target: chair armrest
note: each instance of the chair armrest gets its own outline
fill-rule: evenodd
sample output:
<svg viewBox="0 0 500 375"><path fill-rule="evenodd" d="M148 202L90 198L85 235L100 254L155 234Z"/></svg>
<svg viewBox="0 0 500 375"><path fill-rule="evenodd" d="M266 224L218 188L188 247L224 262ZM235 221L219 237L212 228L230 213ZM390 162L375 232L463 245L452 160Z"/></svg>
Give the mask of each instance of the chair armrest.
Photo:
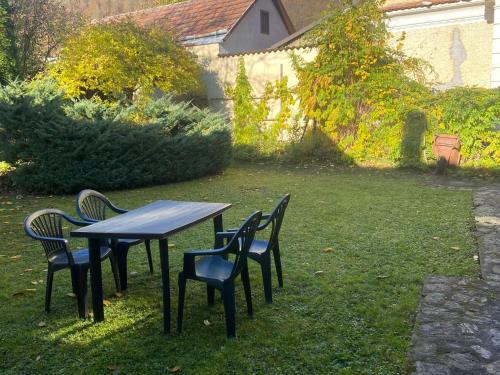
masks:
<svg viewBox="0 0 500 375"><path fill-rule="evenodd" d="M69 222L74 225L84 227L82 226L87 226L96 223L97 221L90 219L85 219L85 221L81 221L68 215L63 215L64 218ZM91 220L93 221L90 221Z"/></svg>
<svg viewBox="0 0 500 375"><path fill-rule="evenodd" d="M67 239L56 237L48 237L40 236L36 234L32 233L29 233L29 236L34 239L36 240L45 241L55 242L59 242L63 244L64 244L67 248L69 243Z"/></svg>
<svg viewBox="0 0 500 375"><path fill-rule="evenodd" d="M119 214L123 214L128 212L130 210L123 209L116 206L110 202L109 203L109 208L115 212Z"/></svg>
<svg viewBox="0 0 500 375"><path fill-rule="evenodd" d="M238 229L232 230L234 229L228 229L227 231L223 232L217 232L215 235L216 239L229 239L233 238L237 230Z"/></svg>
<svg viewBox="0 0 500 375"><path fill-rule="evenodd" d="M265 220L265 222L261 224L257 227L257 231L260 231L265 229L271 222L271 214L265 214L267 215L262 215L261 221L262 223L262 220Z"/></svg>

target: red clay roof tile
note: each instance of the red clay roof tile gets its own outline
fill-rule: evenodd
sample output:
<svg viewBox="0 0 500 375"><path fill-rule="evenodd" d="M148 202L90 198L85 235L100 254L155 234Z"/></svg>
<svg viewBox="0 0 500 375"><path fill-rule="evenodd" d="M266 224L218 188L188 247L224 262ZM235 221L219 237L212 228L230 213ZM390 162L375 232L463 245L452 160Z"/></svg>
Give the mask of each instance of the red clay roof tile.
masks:
<svg viewBox="0 0 500 375"><path fill-rule="evenodd" d="M246 12L255 0L188 0L182 2L109 17L102 20L104 22L118 21L123 19L129 17L140 26L157 25L172 31L181 39L189 37L200 37L220 31L225 30L230 30Z"/></svg>
<svg viewBox="0 0 500 375"><path fill-rule="evenodd" d="M387 5L382 8L385 12L389 12L394 11L412 9L417 8L428 7L436 5L448 4L460 2L460 0L419 0L415 1L404 1Z"/></svg>

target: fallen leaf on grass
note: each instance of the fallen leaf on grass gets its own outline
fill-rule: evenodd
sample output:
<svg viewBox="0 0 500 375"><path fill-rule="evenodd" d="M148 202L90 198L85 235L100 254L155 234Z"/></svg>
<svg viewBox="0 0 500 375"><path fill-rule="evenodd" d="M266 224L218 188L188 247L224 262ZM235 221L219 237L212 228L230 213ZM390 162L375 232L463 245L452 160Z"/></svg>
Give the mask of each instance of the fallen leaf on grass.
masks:
<svg viewBox="0 0 500 375"><path fill-rule="evenodd" d="M326 247L328 248L324 248L322 251L325 253L330 253L334 251L333 247Z"/></svg>
<svg viewBox="0 0 500 375"><path fill-rule="evenodd" d="M42 358L41 357L39 354L36 358L36 361L38 361Z"/></svg>
<svg viewBox="0 0 500 375"><path fill-rule="evenodd" d="M170 369L171 374L172 373L177 373L181 372L181 367L177 366L176 366Z"/></svg>
<svg viewBox="0 0 500 375"><path fill-rule="evenodd" d="M110 306L112 304L111 301L110 301L106 299L103 300L103 305L106 306Z"/></svg>
<svg viewBox="0 0 500 375"><path fill-rule="evenodd" d="M204 320L203 323L205 326L209 326L211 324L209 320Z"/></svg>
<svg viewBox="0 0 500 375"><path fill-rule="evenodd" d="M34 270L30 268L29 268L27 269L25 269L24 272L30 272Z"/></svg>
<svg viewBox="0 0 500 375"><path fill-rule="evenodd" d="M31 284L36 285L38 285L38 282L36 281L31 281Z"/></svg>
<svg viewBox="0 0 500 375"><path fill-rule="evenodd" d="M385 279L390 277L387 275L379 275L378 274L377 279Z"/></svg>
<svg viewBox="0 0 500 375"><path fill-rule="evenodd" d="M449 248L452 248L450 249L456 250L460 250L460 247L456 246L453 246Z"/></svg>
<svg viewBox="0 0 500 375"><path fill-rule="evenodd" d="M20 297L24 296L28 293L31 293L36 292L37 289L34 289L30 288L28 289L24 289L24 290L13 293L12 297Z"/></svg>
<svg viewBox="0 0 500 375"><path fill-rule="evenodd" d="M433 240L438 240L441 238L437 237L432 237Z"/></svg>
<svg viewBox="0 0 500 375"><path fill-rule="evenodd" d="M314 272L315 277L316 276L321 275L325 272L323 271L318 271Z"/></svg>
<svg viewBox="0 0 500 375"><path fill-rule="evenodd" d="M13 260L17 260L21 258L21 256L19 255L14 255L16 256L11 256L10 259Z"/></svg>
<svg viewBox="0 0 500 375"><path fill-rule="evenodd" d="M169 243L168 245L169 249L171 247L175 247L177 246L173 243Z"/></svg>
<svg viewBox="0 0 500 375"><path fill-rule="evenodd" d="M41 321L38 323L38 327L43 327L47 326L47 323L45 321Z"/></svg>
<svg viewBox="0 0 500 375"><path fill-rule="evenodd" d="M67 293L67 296L72 298L76 298L76 294L74 293Z"/></svg>

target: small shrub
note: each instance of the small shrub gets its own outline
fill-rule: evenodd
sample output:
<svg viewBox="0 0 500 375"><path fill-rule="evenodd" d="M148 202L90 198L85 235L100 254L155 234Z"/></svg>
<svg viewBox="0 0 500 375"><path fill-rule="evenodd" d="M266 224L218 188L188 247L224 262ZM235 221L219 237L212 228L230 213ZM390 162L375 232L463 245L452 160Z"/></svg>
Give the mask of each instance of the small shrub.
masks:
<svg viewBox="0 0 500 375"><path fill-rule="evenodd" d="M426 131L426 118L424 113L415 111L409 113L403 126L403 133L401 145L401 156L400 165L403 167L419 167L423 166L422 153L425 147L424 142L424 135Z"/></svg>
<svg viewBox="0 0 500 375"><path fill-rule="evenodd" d="M332 162L346 164L352 163L352 159L343 153L331 139L331 138L320 130L314 128L306 131L302 139L292 143L287 147L284 156L284 160L296 163L311 162Z"/></svg>

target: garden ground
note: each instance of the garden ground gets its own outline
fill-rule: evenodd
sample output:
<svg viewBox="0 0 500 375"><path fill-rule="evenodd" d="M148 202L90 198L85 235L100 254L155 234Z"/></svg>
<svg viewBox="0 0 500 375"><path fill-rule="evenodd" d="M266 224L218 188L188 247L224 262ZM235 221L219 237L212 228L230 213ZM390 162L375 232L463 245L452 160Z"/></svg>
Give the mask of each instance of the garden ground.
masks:
<svg viewBox="0 0 500 375"><path fill-rule="evenodd" d="M183 334L166 337L162 335L161 290L157 244L154 245L155 274L147 273L147 260L143 249L133 249L129 257L129 290L121 296L115 296L109 264L103 264L107 321L99 325L77 319L76 301L67 294L71 292L69 273L63 270L55 275L51 314L44 314L45 264L42 248L23 234L22 221L27 214L41 208L56 207L75 215L74 196L50 197L3 195L0 199L1 244L0 252L0 372L6 374L33 373L168 373L179 369L184 374L393 374L408 372L407 356L421 285L427 274L474 276L479 275L473 231L472 196L471 191L453 191L427 186L423 176L400 171L323 167L298 168L273 165L235 165L220 175L177 184L109 193L109 197L120 206L134 208L158 199L231 202L235 206L224 214L225 225L233 226L256 208L271 208L282 193L291 192L292 196L281 234L284 289L279 289L273 273L273 305L264 304L260 271L255 263L250 266L254 304L254 318L247 318L241 284L237 286L237 340L226 340L222 304L207 308L204 286L200 283L188 283ZM173 305L178 301L175 276L181 268L182 251L192 248L208 248L213 241L211 223L204 223L170 239Z"/></svg>

